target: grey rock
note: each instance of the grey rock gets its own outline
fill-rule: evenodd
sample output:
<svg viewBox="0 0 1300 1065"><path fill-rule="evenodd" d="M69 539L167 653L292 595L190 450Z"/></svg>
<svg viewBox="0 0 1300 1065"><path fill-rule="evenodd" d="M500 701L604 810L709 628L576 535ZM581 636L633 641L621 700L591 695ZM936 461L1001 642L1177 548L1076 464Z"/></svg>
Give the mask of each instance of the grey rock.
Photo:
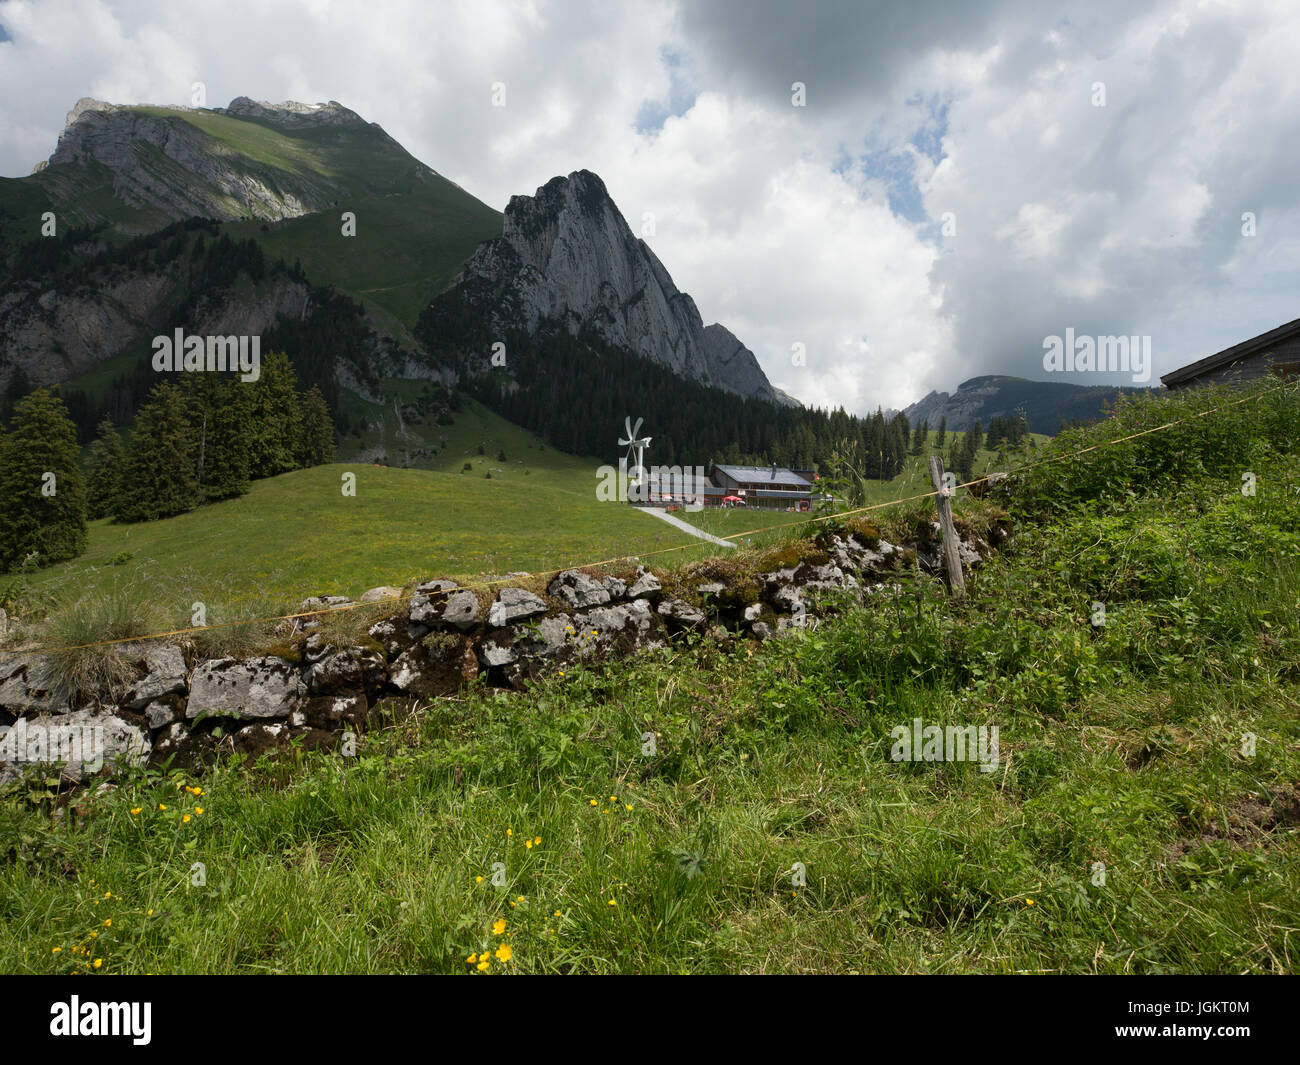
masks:
<svg viewBox="0 0 1300 1065"><path fill-rule="evenodd" d="M380 586L368 590L360 596L359 603L373 603L396 599L400 599L403 593L403 589L390 586Z"/></svg>
<svg viewBox="0 0 1300 1065"><path fill-rule="evenodd" d="M628 588L627 582L619 578L612 576L605 576L602 581L603 586L609 595L610 600L614 601L622 598L627 594Z"/></svg>
<svg viewBox="0 0 1300 1065"><path fill-rule="evenodd" d="M409 604L408 617L412 623L431 626L438 620L443 606L448 600L449 595L460 587L450 580L432 580L419 585Z"/></svg>
<svg viewBox="0 0 1300 1065"><path fill-rule="evenodd" d="M536 595L523 589L515 588L502 588L492 606L488 623L496 627L546 614L549 609L544 601Z"/></svg>
<svg viewBox="0 0 1300 1065"><path fill-rule="evenodd" d="M802 609L806 611L806 605L801 589L792 585L782 585L771 595L771 602L775 608L789 612L794 612Z"/></svg>
<svg viewBox="0 0 1300 1065"><path fill-rule="evenodd" d="M172 723L178 719L177 711L168 704L161 702L151 702L144 710L150 729L155 730Z"/></svg>
<svg viewBox="0 0 1300 1065"><path fill-rule="evenodd" d="M774 637L775 633L769 624L762 621L757 621L751 627L751 633L761 641L765 641Z"/></svg>
<svg viewBox="0 0 1300 1065"><path fill-rule="evenodd" d="M146 674L127 689L125 704L130 710L140 710L153 701L170 694L183 694L186 690L186 679L187 669L183 653L180 648L173 645L155 645L145 651L142 662Z"/></svg>
<svg viewBox="0 0 1300 1065"><path fill-rule="evenodd" d="M140 765L147 759L152 749L148 736L141 730L118 716L114 707L77 710L57 717L47 715L18 719L12 727L6 726L0 732L0 766L8 766L8 777L20 776L27 767L33 765L52 766L61 765L60 778L67 782L80 783L105 766Z"/></svg>
<svg viewBox="0 0 1300 1065"><path fill-rule="evenodd" d="M508 665L518 661L518 653L512 643L502 642L503 637L493 636L486 639L478 646L477 651L480 662L486 667L498 667Z"/></svg>
<svg viewBox="0 0 1300 1065"><path fill-rule="evenodd" d="M762 615L762 608L761 604L755 603L745 607L743 614L743 620L747 622L753 622L759 620Z"/></svg>
<svg viewBox="0 0 1300 1065"><path fill-rule="evenodd" d="M644 567L639 567L636 579L626 593L630 599L645 598L657 599L662 593L662 585L656 576L650 571Z"/></svg>
<svg viewBox="0 0 1300 1065"><path fill-rule="evenodd" d="M185 716L190 720L209 715L225 716L241 719L257 719L287 717L306 694L306 688L295 667L282 659L267 656L242 662L227 658L202 662L194 671L190 679L191 689Z"/></svg>
<svg viewBox="0 0 1300 1065"><path fill-rule="evenodd" d="M559 600L572 609L583 609L608 603L611 597L609 592L602 583L584 572L575 569L562 572L555 577L547 588L548 594Z"/></svg>
<svg viewBox="0 0 1300 1065"><path fill-rule="evenodd" d="M443 623L463 631L468 631L478 626L481 610L476 594L468 590L450 594L442 614Z"/></svg>
<svg viewBox="0 0 1300 1065"><path fill-rule="evenodd" d="M704 611L682 600L674 598L669 598L660 603L657 609L659 615L684 627L695 627L703 624L707 620Z"/></svg>

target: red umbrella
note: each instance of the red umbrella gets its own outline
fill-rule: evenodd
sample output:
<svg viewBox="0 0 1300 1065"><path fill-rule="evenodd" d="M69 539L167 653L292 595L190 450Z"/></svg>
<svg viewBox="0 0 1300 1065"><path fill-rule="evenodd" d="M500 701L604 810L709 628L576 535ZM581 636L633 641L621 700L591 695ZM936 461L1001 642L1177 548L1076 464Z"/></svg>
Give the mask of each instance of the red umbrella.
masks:
<svg viewBox="0 0 1300 1065"><path fill-rule="evenodd" d="M730 495L723 497L723 502L736 502L743 501L741 496L734 495Z"/></svg>

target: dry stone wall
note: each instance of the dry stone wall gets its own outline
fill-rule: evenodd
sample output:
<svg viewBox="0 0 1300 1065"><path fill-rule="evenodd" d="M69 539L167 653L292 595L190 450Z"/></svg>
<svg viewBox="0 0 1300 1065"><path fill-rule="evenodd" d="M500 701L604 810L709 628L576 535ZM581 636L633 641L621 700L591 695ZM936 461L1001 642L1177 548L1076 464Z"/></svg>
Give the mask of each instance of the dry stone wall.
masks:
<svg viewBox="0 0 1300 1065"><path fill-rule="evenodd" d="M298 738L306 747L337 746L342 735L362 730L377 718L380 705L389 700L426 700L455 693L473 680L515 689L546 673L662 645L693 633L710 633L722 639L769 639L792 627L812 624L846 595L861 601L896 582L905 567L936 575L941 569L936 525L902 547L859 533L829 534L785 552L780 567L748 572L703 563L662 579L644 565L620 577L572 569L555 575L542 595L521 587L504 586L489 599L448 579L420 583L395 613L372 624L365 640L332 642L318 618L297 621L280 654L197 660L176 644L143 643L127 650L136 675L120 689L74 700L62 692L52 659L38 652L0 656L0 785L19 777L33 764L57 763L66 782L79 783L114 765L179 758L180 764L199 764L219 749L255 754ZM978 566L991 546L977 537L959 544L964 566ZM304 600L301 612L352 607L353 601L337 595ZM401 593L386 587L365 594L360 601L381 603ZM1006 536L1005 529L996 525L989 534L995 544Z"/></svg>

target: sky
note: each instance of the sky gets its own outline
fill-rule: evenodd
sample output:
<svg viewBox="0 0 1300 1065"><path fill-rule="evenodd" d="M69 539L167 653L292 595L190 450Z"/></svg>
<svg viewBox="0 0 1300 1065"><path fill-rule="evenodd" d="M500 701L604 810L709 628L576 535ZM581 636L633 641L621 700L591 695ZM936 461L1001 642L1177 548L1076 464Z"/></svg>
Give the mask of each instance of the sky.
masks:
<svg viewBox="0 0 1300 1065"><path fill-rule="evenodd" d="M910 0L906 1L447 0L0 0L0 176L20 177L52 152L68 111L83 95L120 103L189 104L197 81L214 107L243 94L258 100L339 101L382 127L421 160L496 208L574 169L592 169L708 322L720 321L754 351L771 381L808 404L862 413L902 405L992 372L1080 384L1157 384L1160 374L1296 318L1300 260L1300 3L1197 0ZM1149 374L1044 369L1046 344L1070 330L1075 337L1150 337Z"/></svg>

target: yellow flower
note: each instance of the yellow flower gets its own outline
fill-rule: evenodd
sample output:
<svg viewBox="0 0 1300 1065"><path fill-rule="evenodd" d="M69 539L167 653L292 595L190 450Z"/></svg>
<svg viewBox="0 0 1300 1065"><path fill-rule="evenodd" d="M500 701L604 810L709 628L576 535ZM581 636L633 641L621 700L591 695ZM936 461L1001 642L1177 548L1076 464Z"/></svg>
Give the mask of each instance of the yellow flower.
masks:
<svg viewBox="0 0 1300 1065"><path fill-rule="evenodd" d="M476 969L481 972L486 972L489 968L490 964L488 960L483 960L477 964Z"/></svg>
<svg viewBox="0 0 1300 1065"><path fill-rule="evenodd" d="M616 796L612 795L610 796L609 797L609 801L613 802L617 802L617 800Z"/></svg>
<svg viewBox="0 0 1300 1065"><path fill-rule="evenodd" d="M512 829L508 828L507 831L507 836L509 837L513 835Z"/></svg>
<svg viewBox="0 0 1300 1065"><path fill-rule="evenodd" d="M562 915L561 911L557 909L554 913L554 916L558 917L562 916Z"/></svg>
<svg viewBox="0 0 1300 1065"><path fill-rule="evenodd" d="M201 815L205 812L203 807L196 806L194 811L196 815Z"/></svg>
<svg viewBox="0 0 1300 1065"><path fill-rule="evenodd" d="M106 927L112 925L112 920L111 918L104 920L104 924Z"/></svg>
<svg viewBox="0 0 1300 1065"><path fill-rule="evenodd" d="M137 815L142 811L142 807L138 807L130 809L130 813L133 817Z"/></svg>
<svg viewBox="0 0 1300 1065"><path fill-rule="evenodd" d="M539 836L535 837L534 841L533 841L535 845L540 845L542 842L542 838L539 834Z"/></svg>
<svg viewBox="0 0 1300 1065"><path fill-rule="evenodd" d="M498 936L503 934L506 929L507 925L506 921L502 918L499 918L493 925L493 933Z"/></svg>
<svg viewBox="0 0 1300 1065"><path fill-rule="evenodd" d="M598 805L598 801L594 799L590 799L592 800L589 800L589 804L594 807Z"/></svg>
<svg viewBox="0 0 1300 1065"><path fill-rule="evenodd" d="M165 811L168 807L164 804L160 803L158 807L160 811Z"/></svg>
<svg viewBox="0 0 1300 1065"><path fill-rule="evenodd" d="M609 899L608 905L612 907L617 905L617 901L613 899Z"/></svg>
<svg viewBox="0 0 1300 1065"><path fill-rule="evenodd" d="M111 898L112 896L111 890L107 892L105 892L104 898Z"/></svg>
<svg viewBox="0 0 1300 1065"><path fill-rule="evenodd" d="M58 953L62 951L62 947L56 947L52 948L52 953Z"/></svg>
<svg viewBox="0 0 1300 1065"><path fill-rule="evenodd" d="M630 812L633 808L631 804L625 804L625 809Z"/></svg>
<svg viewBox="0 0 1300 1065"><path fill-rule="evenodd" d="M1033 906L1035 901L1031 898L1026 898L1025 902L1027 906Z"/></svg>
<svg viewBox="0 0 1300 1065"><path fill-rule="evenodd" d="M102 963L102 959L98 958L93 961L93 967L97 969L101 967Z"/></svg>
<svg viewBox="0 0 1300 1065"><path fill-rule="evenodd" d="M532 849L534 845L531 840L526 840L525 843L526 849Z"/></svg>
<svg viewBox="0 0 1300 1065"><path fill-rule="evenodd" d="M182 819L182 823L188 823L191 819L191 815L185 814Z"/></svg>
<svg viewBox="0 0 1300 1065"><path fill-rule="evenodd" d="M510 908L517 908L517 906L516 902L512 901L509 904Z"/></svg>
<svg viewBox="0 0 1300 1065"><path fill-rule="evenodd" d="M595 629L594 628L591 632L592 636L597 636L599 635L599 631Z"/></svg>
<svg viewBox="0 0 1300 1065"><path fill-rule="evenodd" d="M476 964L478 956L476 952L471 954L466 958L466 962L471 965Z"/></svg>
<svg viewBox="0 0 1300 1065"><path fill-rule="evenodd" d="M520 902L524 901L525 896L519 895L521 896L517 896L517 901L521 901Z"/></svg>
<svg viewBox="0 0 1300 1065"><path fill-rule="evenodd" d="M481 874L475 877L475 883L479 883L483 882L484 878Z"/></svg>
<svg viewBox="0 0 1300 1065"><path fill-rule="evenodd" d="M96 931L91 931L89 934L91 938L98 938L98 932Z"/></svg>
<svg viewBox="0 0 1300 1065"><path fill-rule="evenodd" d="M147 916L152 916L154 912L152 908L151 908L147 910Z"/></svg>
<svg viewBox="0 0 1300 1065"><path fill-rule="evenodd" d="M503 962L507 962L511 960L512 956L512 947L506 944L502 944L498 948L495 955L498 961Z"/></svg>

